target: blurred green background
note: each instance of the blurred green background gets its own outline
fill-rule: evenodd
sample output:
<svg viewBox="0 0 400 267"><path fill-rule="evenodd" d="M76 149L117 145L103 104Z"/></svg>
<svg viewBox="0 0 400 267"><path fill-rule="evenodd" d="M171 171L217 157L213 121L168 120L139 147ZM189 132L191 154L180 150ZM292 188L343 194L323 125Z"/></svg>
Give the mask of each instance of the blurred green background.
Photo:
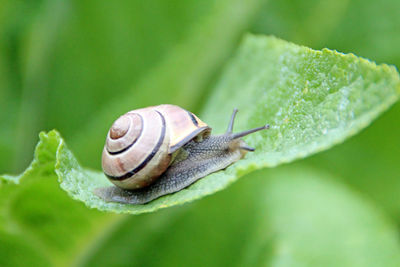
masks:
<svg viewBox="0 0 400 267"><path fill-rule="evenodd" d="M224 0L124 1L0 0L0 173L18 173L28 167L40 130L58 129L83 166L100 169L100 156L106 133L113 120L130 109L163 103L177 104L199 115L221 72L246 32L269 34L316 49L328 48L368 58L377 62L400 66L400 2L396 0L354 0L300 1ZM400 105L396 104L362 133L329 150L293 164L248 175L223 192L196 202L147 215L128 216L100 213L72 200L59 188L55 177L21 186L16 195L0 197L3 208L0 217L0 265L63 266L79 265L108 266L205 266L256 266L260 265L287 266L380 266L398 265L384 260L399 258L400 186ZM364 236L375 228L378 239ZM330 219L325 210L333 211ZM374 214L373 219L364 214Z"/></svg>

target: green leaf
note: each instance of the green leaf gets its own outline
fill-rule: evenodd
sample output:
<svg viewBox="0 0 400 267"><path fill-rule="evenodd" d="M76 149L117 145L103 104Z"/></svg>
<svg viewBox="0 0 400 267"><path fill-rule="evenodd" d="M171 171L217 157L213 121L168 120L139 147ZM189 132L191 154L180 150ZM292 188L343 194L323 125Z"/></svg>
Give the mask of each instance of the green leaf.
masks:
<svg viewBox="0 0 400 267"><path fill-rule="evenodd" d="M360 56L371 58L378 62L385 62L400 66L400 17L398 13L400 2L395 0L371 1L367 3L363 1L337 1L333 0L323 1L316 0L296 2L294 9L292 0L285 0L281 1L269 1L263 9L268 13L257 17L255 25L251 28L251 32L275 34L288 40L316 48L328 46L333 47L343 52L351 51ZM400 116L400 104L399 102L369 127L355 138L351 138L343 144L309 159L315 166L325 168L344 180L351 186L366 193L394 216L396 220L400 222L400 202L398 198L400 187L400 166L398 158L400 151L400 123L395 123Z"/></svg>
<svg viewBox="0 0 400 267"><path fill-rule="evenodd" d="M328 148L361 130L397 100L400 89L400 78L395 68L385 65L378 66L374 63L351 54L347 55L326 49L318 51L286 42L273 37L254 36L248 35L222 77L205 109L203 119L220 132L225 128L232 109L236 106L241 110L237 120L236 131L268 123L273 127L267 132L252 135L246 138L250 146L256 147L256 152L223 171L217 172L202 179L188 188L177 193L162 197L145 205L128 205L113 203L106 203L93 194L94 188L111 185L102 173L82 168L57 132L53 131L48 134L41 133L41 140L35 155L56 152L55 158L48 159L39 164L37 158L32 165L33 171L44 164L49 165L53 164L63 189L67 191L72 197L83 202L90 207L122 213L137 214L188 202L223 189L244 174L256 169L274 166L297 159Z"/></svg>
<svg viewBox="0 0 400 267"><path fill-rule="evenodd" d="M264 192L266 208L268 211L264 222L270 226L272 230L269 237L259 238L258 233L266 231L260 226L254 236L256 240L249 249L252 253L257 252L259 257L264 257L263 246L257 246L273 240L275 254L271 262L273 266L398 266L400 262L400 247L395 237L397 230L395 225L387 220L381 211L364 199L360 195L337 183L338 178L326 174L299 168L293 169L288 172L282 172L273 178Z"/></svg>
<svg viewBox="0 0 400 267"><path fill-rule="evenodd" d="M114 214L102 213L94 209L90 210L80 202L74 201L61 189L55 173L55 166L57 151L61 144L57 135L53 132L47 135L41 134L41 140L37 146L34 160L29 168L20 176L4 176L0 180L0 266L70 266L75 261L79 261L84 255L86 248L92 246L96 239L102 236L102 233L106 233L108 227L113 227L113 222L121 217Z"/></svg>
<svg viewBox="0 0 400 267"><path fill-rule="evenodd" d="M118 230L101 244L87 260L86 265L99 266L124 265L128 263L133 266L297 266L397 266L400 262L400 249L397 239L396 226L364 198L337 182L339 178L311 169L297 166L262 171L245 178L223 192L189 205L184 209L170 209L168 213L161 212L140 216L127 217Z"/></svg>

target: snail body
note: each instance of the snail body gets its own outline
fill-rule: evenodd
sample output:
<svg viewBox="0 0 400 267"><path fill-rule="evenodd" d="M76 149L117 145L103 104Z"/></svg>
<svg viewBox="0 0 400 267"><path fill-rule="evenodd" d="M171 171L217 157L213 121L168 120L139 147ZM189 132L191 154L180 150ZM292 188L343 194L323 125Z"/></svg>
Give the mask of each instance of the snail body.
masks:
<svg viewBox="0 0 400 267"><path fill-rule="evenodd" d="M182 190L199 179L211 173L225 168L242 158L249 151L255 150L247 146L241 137L260 130L267 129L268 125L238 133L232 133L234 118L238 110L234 110L226 134L211 136L211 128L192 113L175 105L160 105L131 111L123 115L115 121L108 133L102 156L102 165L104 173L115 186L95 189L95 194L106 201L134 204L144 204L162 196Z"/></svg>

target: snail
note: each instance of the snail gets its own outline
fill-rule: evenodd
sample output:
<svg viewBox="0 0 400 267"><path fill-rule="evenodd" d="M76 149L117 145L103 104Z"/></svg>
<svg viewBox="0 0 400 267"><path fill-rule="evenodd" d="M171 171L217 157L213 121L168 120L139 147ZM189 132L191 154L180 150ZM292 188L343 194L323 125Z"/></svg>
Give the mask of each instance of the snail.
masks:
<svg viewBox="0 0 400 267"><path fill-rule="evenodd" d="M178 106L165 104L130 111L118 118L113 124L108 133L102 156L102 167L105 174L115 186L95 189L94 193L105 201L134 204L144 204L162 196L182 190L201 178L209 174L225 168L242 158L249 151L254 151L254 148L248 146L240 137L265 129L269 129L268 125L237 133L232 132L237 109L233 111L226 134L220 135L211 135L211 128L192 113Z"/></svg>

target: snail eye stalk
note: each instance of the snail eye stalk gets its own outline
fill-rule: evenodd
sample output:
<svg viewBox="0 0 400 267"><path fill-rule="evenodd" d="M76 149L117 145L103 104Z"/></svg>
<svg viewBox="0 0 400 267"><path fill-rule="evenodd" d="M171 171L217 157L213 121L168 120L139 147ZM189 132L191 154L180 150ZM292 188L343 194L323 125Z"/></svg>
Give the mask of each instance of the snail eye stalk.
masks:
<svg viewBox="0 0 400 267"><path fill-rule="evenodd" d="M230 120L226 133L232 133L233 129L234 122L236 115L238 111L237 107L236 109L235 107L231 116Z"/></svg>
<svg viewBox="0 0 400 267"><path fill-rule="evenodd" d="M266 129L269 129L270 126L268 124L263 126L262 126L238 133L233 134L232 137L233 139L237 139L238 138L243 137L252 133Z"/></svg>

